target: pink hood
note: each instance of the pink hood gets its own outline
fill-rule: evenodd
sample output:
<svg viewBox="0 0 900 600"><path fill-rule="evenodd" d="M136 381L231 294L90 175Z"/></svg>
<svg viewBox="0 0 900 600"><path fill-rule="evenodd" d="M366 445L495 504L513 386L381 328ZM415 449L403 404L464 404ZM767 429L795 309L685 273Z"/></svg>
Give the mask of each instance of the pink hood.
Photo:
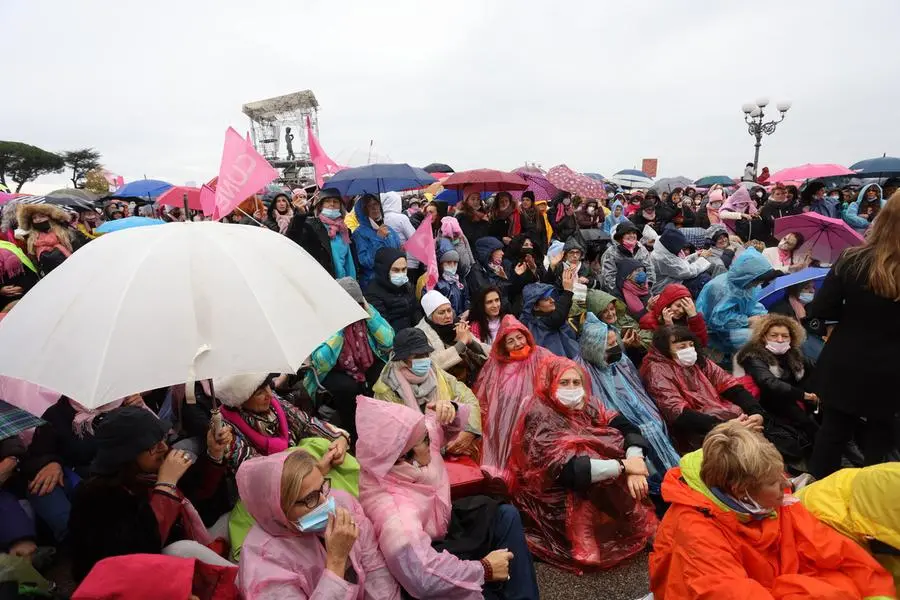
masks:
<svg viewBox="0 0 900 600"><path fill-rule="evenodd" d="M414 596L419 598L480 599L484 576L483 569L478 561L463 561L446 552L437 552L430 546L433 540L443 538L447 533L451 510L449 478L440 451L448 434L437 423L431 410L425 415L404 405L358 396L356 417L359 440L356 447L356 456L361 466L360 485L360 500L377 533L380 548L391 571L403 587ZM431 461L427 467L417 467L405 462L396 465L397 460L424 436L426 427L430 437ZM455 430L468 421L469 406L460 404L453 426Z"/></svg>
<svg viewBox="0 0 900 600"><path fill-rule="evenodd" d="M245 600L289 597L316 600L363 600L369 598L400 600L399 586L388 570L379 549L373 528L356 499L343 491L335 490L331 492L338 506L349 511L360 528L360 534L350 553L350 565L356 573L358 584L351 584L325 568L326 552L320 534L302 534L289 522L280 506L281 480L284 461L292 450L276 454L250 459L241 464L236 476L240 496L250 514L256 521L242 546L239 570L239 586Z"/></svg>

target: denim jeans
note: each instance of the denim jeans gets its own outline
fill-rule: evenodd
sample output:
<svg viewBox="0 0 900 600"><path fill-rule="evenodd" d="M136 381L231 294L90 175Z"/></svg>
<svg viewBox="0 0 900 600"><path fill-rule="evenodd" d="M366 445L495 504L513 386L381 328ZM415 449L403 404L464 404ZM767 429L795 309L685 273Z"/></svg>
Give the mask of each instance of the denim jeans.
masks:
<svg viewBox="0 0 900 600"><path fill-rule="evenodd" d="M538 600L539 594L534 566L525 538L524 531L518 510L512 504L503 504L498 507L494 520L491 544L493 549L506 549L514 555L509 566L509 580L504 583L490 583L485 585L483 591L485 600Z"/></svg>
<svg viewBox="0 0 900 600"><path fill-rule="evenodd" d="M81 481L80 477L68 468L63 468L64 485L55 487L53 491L43 496L28 493L27 498L38 518L49 526L54 538L57 543L62 542L66 537L71 506L71 499L75 488Z"/></svg>

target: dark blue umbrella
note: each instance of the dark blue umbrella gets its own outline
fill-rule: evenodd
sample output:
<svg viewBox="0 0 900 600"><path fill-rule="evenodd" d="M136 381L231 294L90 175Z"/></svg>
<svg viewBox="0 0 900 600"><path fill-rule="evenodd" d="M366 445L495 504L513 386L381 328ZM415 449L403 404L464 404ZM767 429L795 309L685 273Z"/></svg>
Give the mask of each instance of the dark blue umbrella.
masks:
<svg viewBox="0 0 900 600"><path fill-rule="evenodd" d="M830 269L818 267L809 267L802 270L776 278L774 281L762 288L759 300L768 310L770 308L785 298L788 289L796 285L810 281L814 281L817 291L821 286L821 284Z"/></svg>
<svg viewBox="0 0 900 600"><path fill-rule="evenodd" d="M368 193L378 194L390 191L400 191L417 189L434 183L438 180L422 169L403 164L374 164L342 170L329 179L324 187L337 189L343 196L351 196Z"/></svg>
<svg viewBox="0 0 900 600"><path fill-rule="evenodd" d="M144 179L128 183L109 196L110 198L127 199L134 199L152 201L172 187L172 184L160 180Z"/></svg>
<svg viewBox="0 0 900 600"><path fill-rule="evenodd" d="M449 205L455 205L463 199L463 194L462 190L446 189L435 196L434 200L443 202ZM484 200L488 199L492 194L492 192L481 192L481 199Z"/></svg>
<svg viewBox="0 0 900 600"><path fill-rule="evenodd" d="M605 177L598 173L585 173L583 174L593 179L601 181L605 181Z"/></svg>
<svg viewBox="0 0 900 600"><path fill-rule="evenodd" d="M900 176L900 158L883 156L882 157L874 158L860 161L850 166L850 169L856 171L858 176L867 177L881 177Z"/></svg>

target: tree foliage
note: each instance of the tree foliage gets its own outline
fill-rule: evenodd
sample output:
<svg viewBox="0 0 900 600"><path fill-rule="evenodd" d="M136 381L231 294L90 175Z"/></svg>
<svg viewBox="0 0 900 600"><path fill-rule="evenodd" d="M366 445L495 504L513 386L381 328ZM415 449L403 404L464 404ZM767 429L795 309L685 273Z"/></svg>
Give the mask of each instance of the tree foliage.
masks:
<svg viewBox="0 0 900 600"><path fill-rule="evenodd" d="M66 166L72 170L71 180L74 188L83 188L85 184L85 179L87 172L101 166L100 160L101 154L92 148L85 148L78 150L64 152L62 156Z"/></svg>
<svg viewBox="0 0 900 600"><path fill-rule="evenodd" d="M8 141L0 141L0 183L7 185L7 178L16 185L15 191L19 192L25 183L46 174L57 173L63 170L65 164L62 156L25 143Z"/></svg>
<svg viewBox="0 0 900 600"><path fill-rule="evenodd" d="M85 177L83 189L92 193L100 195L106 195L110 190L110 185L101 166L96 168L92 169L85 174Z"/></svg>

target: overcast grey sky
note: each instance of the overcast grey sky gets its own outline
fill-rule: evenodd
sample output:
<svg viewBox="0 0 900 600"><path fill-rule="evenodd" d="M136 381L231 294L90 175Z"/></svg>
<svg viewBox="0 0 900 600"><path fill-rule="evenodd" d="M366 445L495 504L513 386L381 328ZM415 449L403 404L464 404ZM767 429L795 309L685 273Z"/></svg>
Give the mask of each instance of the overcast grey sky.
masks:
<svg viewBox="0 0 900 600"><path fill-rule="evenodd" d="M806 162L850 163L884 153L900 155L900 112L896 109L900 60L896 38L900 7L898 0L823 0L731 2L708 0L501 1L243 0L0 0L0 47L6 57L0 109L0 139L23 141L56 151L92 146L101 152L108 168L130 180L147 176L177 183L206 180L217 173L225 127L248 130L241 104L311 88L320 102L320 140L331 157L367 146L370 139L395 161L420 165L437 160L459 169L486 167L512 169L528 159L549 167L563 161L576 170L610 173L639 166L643 157L659 157L661 176L738 175L754 151L739 107L762 95L795 103L778 132L764 140L760 162L773 170ZM23 190L43 192L65 183L65 176L53 176Z"/></svg>

